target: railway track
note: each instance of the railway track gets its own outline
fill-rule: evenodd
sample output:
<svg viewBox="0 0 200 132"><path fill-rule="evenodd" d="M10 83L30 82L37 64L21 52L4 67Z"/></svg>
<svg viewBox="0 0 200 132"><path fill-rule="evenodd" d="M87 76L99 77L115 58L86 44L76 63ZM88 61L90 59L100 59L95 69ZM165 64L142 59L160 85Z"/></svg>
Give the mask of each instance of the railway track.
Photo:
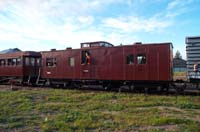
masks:
<svg viewBox="0 0 200 132"><path fill-rule="evenodd" d="M165 95L187 95L200 96L200 90L195 89L192 87L188 87L183 91L179 92L175 89L173 88L169 88L169 90L164 92L158 91L154 89L149 89L148 91L144 88L137 89L133 90L130 90L127 86L123 86L119 88L112 88L111 90L107 90L107 92L114 92L119 93L117 92L128 93L146 94L152 95L150 94ZM56 87L39 87L29 86L11 85L0 85L0 91L6 90L10 90L14 91L19 90L31 90L52 89L67 89L69 88ZM85 85L80 88L70 88L71 89L82 90L83 92L87 92L92 91L99 92L106 91L100 86L90 85L88 86Z"/></svg>

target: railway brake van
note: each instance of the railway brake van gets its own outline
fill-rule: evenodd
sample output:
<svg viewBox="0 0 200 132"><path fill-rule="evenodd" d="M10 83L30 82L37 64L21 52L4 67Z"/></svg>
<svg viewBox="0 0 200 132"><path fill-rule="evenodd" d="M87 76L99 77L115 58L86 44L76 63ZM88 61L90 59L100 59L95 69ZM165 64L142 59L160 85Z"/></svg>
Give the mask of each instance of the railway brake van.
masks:
<svg viewBox="0 0 200 132"><path fill-rule="evenodd" d="M42 69L41 78L45 79L47 84L55 84L60 85L64 87L81 87L82 85L89 84L102 85L104 89L108 89L124 85L126 85L133 89L142 87L146 86L151 87L158 87L165 90L173 79L173 48L172 43L153 43L149 44L135 43L131 45L126 45L114 46L108 42L102 41L98 41L96 42L89 42L81 43L81 49L76 49L68 48L65 50L58 50L54 49L50 51L41 52L42 56Z"/></svg>

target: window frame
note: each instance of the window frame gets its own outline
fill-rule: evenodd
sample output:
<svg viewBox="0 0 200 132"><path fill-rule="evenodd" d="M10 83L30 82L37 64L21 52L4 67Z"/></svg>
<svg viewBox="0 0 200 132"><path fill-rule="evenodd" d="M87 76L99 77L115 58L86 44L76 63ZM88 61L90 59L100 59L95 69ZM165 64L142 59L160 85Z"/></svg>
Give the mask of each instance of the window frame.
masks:
<svg viewBox="0 0 200 132"><path fill-rule="evenodd" d="M87 60L86 53L88 53L91 58L91 54L89 50L82 50L81 53L81 63L82 65L86 65L88 63Z"/></svg>
<svg viewBox="0 0 200 132"><path fill-rule="evenodd" d="M10 65L15 66L17 65L17 58L12 58L12 64Z"/></svg>
<svg viewBox="0 0 200 132"><path fill-rule="evenodd" d="M8 58L10 59L7 59L7 66L12 66L12 58Z"/></svg>
<svg viewBox="0 0 200 132"><path fill-rule="evenodd" d="M24 65L26 66L30 66L31 65L30 62L30 57L25 57L24 60Z"/></svg>
<svg viewBox="0 0 200 132"><path fill-rule="evenodd" d="M6 59L0 59L0 65L1 67L6 66ZM3 63L2 64L2 62L3 62Z"/></svg>
<svg viewBox="0 0 200 132"><path fill-rule="evenodd" d="M147 61L146 54L137 54L137 64L141 65L146 64L147 64Z"/></svg>
<svg viewBox="0 0 200 132"><path fill-rule="evenodd" d="M35 63L36 65L35 60L37 60L33 57L30 57L30 66L36 66Z"/></svg>
<svg viewBox="0 0 200 132"><path fill-rule="evenodd" d="M53 57L48 57L50 58L46 58L46 67L56 67L57 65L57 58Z"/></svg>
<svg viewBox="0 0 200 132"><path fill-rule="evenodd" d="M74 67L75 65L75 57L69 57L69 65L70 67Z"/></svg>
<svg viewBox="0 0 200 132"><path fill-rule="evenodd" d="M42 61L41 58L35 58L35 66L39 66L38 67L42 65Z"/></svg>
<svg viewBox="0 0 200 132"><path fill-rule="evenodd" d="M22 60L19 56L19 58L15 58L17 59L16 64L17 65L21 65L22 64Z"/></svg>
<svg viewBox="0 0 200 132"><path fill-rule="evenodd" d="M126 57L126 64L129 65L133 65L134 63L134 54L128 54Z"/></svg>

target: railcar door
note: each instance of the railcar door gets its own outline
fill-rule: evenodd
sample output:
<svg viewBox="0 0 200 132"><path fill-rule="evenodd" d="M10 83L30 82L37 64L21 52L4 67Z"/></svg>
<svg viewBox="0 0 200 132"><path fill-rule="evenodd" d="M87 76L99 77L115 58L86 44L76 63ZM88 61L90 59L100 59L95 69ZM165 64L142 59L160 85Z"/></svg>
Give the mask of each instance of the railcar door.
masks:
<svg viewBox="0 0 200 132"><path fill-rule="evenodd" d="M92 65L91 54L89 50L84 50L82 51L81 52L81 70L80 71L81 79L92 79Z"/></svg>
<svg viewBox="0 0 200 132"><path fill-rule="evenodd" d="M151 49L150 51L148 65L149 63L149 70L150 68L149 75L149 80L153 80L154 81L158 80L159 74L158 76L158 72L159 66L158 68L159 64L159 61L158 63L159 58L158 51L155 49Z"/></svg>
<svg viewBox="0 0 200 132"><path fill-rule="evenodd" d="M34 79L38 77L41 63L41 58L39 57L30 56L26 56L25 58L24 56L24 76L29 77L29 79Z"/></svg>
<svg viewBox="0 0 200 132"><path fill-rule="evenodd" d="M148 71L147 66L148 62L147 58L148 60L148 55L146 49L144 47L140 47L140 46L136 48L136 63L135 76L135 80L141 81L146 80L148 80Z"/></svg>

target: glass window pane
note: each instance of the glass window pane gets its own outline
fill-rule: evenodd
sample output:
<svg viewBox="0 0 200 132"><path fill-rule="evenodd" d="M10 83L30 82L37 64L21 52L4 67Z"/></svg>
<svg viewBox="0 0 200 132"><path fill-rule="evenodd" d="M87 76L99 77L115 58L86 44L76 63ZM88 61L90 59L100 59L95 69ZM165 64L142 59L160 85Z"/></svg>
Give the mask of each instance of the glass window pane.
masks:
<svg viewBox="0 0 200 132"><path fill-rule="evenodd" d="M0 66L5 66L6 62L5 59L1 59L3 60L0 60Z"/></svg>
<svg viewBox="0 0 200 132"><path fill-rule="evenodd" d="M26 57L25 60L25 65L28 66L30 65L30 62L28 57Z"/></svg>
<svg viewBox="0 0 200 132"><path fill-rule="evenodd" d="M17 58L17 65L20 65L21 63L21 58Z"/></svg>
<svg viewBox="0 0 200 132"><path fill-rule="evenodd" d="M134 62L134 58L133 54L131 54L127 56L126 60L126 64L133 64Z"/></svg>
<svg viewBox="0 0 200 132"><path fill-rule="evenodd" d="M82 65L87 64L91 64L91 56L89 51L82 51L82 59L81 64L84 64Z"/></svg>
<svg viewBox="0 0 200 132"><path fill-rule="evenodd" d="M57 61L56 58L47 58L46 61L46 66L51 67L55 67L57 65Z"/></svg>
<svg viewBox="0 0 200 132"><path fill-rule="evenodd" d="M16 65L17 63L17 59L15 58L13 59L12 60L12 65Z"/></svg>
<svg viewBox="0 0 200 132"><path fill-rule="evenodd" d="M90 44L83 44L83 47L90 47Z"/></svg>
<svg viewBox="0 0 200 132"><path fill-rule="evenodd" d="M73 66L71 67L75 66L75 61L74 57L70 57L70 66Z"/></svg>
<svg viewBox="0 0 200 132"><path fill-rule="evenodd" d="M31 66L35 66L35 58L31 58Z"/></svg>
<svg viewBox="0 0 200 132"><path fill-rule="evenodd" d="M36 66L41 66L41 58L37 58L36 61Z"/></svg>
<svg viewBox="0 0 200 132"><path fill-rule="evenodd" d="M12 65L12 59L8 59L7 62L7 63L9 66Z"/></svg>
<svg viewBox="0 0 200 132"><path fill-rule="evenodd" d="M137 56L137 60L138 64L146 64L146 56L144 54L140 54Z"/></svg>

